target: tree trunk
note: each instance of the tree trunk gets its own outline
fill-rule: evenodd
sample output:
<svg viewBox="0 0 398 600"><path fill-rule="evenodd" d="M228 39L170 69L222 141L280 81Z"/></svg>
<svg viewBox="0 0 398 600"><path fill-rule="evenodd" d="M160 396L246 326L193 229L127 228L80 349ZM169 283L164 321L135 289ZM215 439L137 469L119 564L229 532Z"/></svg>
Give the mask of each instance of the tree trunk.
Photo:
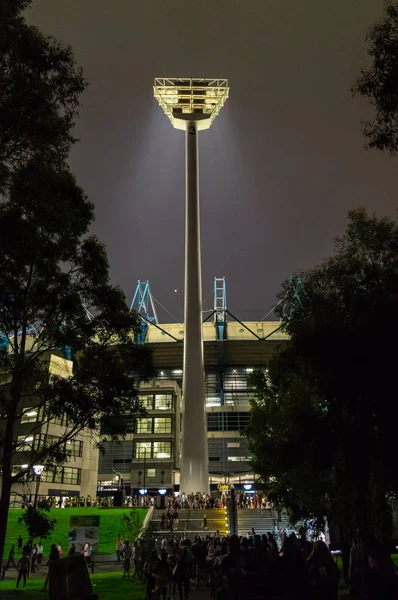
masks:
<svg viewBox="0 0 398 600"><path fill-rule="evenodd" d="M3 470L2 486L0 502L0 566L2 567L3 563L5 542L6 536L9 509L11 489L11 471L6 472Z"/></svg>

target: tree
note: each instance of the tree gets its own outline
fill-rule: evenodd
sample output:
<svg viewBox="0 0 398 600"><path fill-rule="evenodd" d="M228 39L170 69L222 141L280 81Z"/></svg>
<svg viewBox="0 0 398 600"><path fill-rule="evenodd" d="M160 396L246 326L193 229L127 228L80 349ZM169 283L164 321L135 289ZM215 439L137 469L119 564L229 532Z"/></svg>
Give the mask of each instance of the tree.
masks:
<svg viewBox="0 0 398 600"><path fill-rule="evenodd" d="M44 163L39 154L14 171L4 202L0 204L0 330L4 339L0 351L0 413L2 417L0 429L2 482L0 505L0 563L3 553L11 489L13 485L24 480L31 473L33 464L43 464L48 469L56 469L56 464L65 462L70 455L67 443L85 428L91 430L94 443L101 444L101 431L117 438L126 432L125 414L136 415L143 414L137 395L139 381L152 375L151 357L148 349L134 345L133 334L137 327L137 316L129 311L123 292L109 283L108 264L104 246L95 238L87 234L93 215L93 207L77 184L67 165L60 165L59 157L48 154ZM66 351L73 358L73 372L64 377L61 372L48 374L50 357L59 356L61 363ZM43 433L45 424L62 415L68 424L57 438ZM33 406L37 421L24 425L22 439L18 439L21 417L32 411ZM15 468L23 460L26 465L24 469Z"/></svg>
<svg viewBox="0 0 398 600"><path fill-rule="evenodd" d="M124 541L129 541L130 545L135 541L142 528L141 525L141 521L139 515L137 511L133 509L130 511L129 515L123 514L123 517L121 517L121 531L118 535L118 539Z"/></svg>
<svg viewBox="0 0 398 600"><path fill-rule="evenodd" d="M387 1L385 15L382 21L373 26L367 37L368 47L368 53L372 61L371 66L367 69L362 70L360 76L353 89L354 94L358 94L366 98L374 108L376 113L373 120L363 123L363 132L368 140L368 147L383 150L387 150L394 155L398 149L398 3Z"/></svg>
<svg viewBox="0 0 398 600"><path fill-rule="evenodd" d="M335 242L335 253L320 265L283 284L277 311L291 340L268 362L268 373L255 373L257 392L247 433L254 458L254 468L261 476L273 499L290 510L296 519L326 516L333 520L338 519L345 539L350 541L355 528L366 526L386 541L391 533L391 506L398 493L398 478L395 463L394 441L398 409L395 402L396 383L395 376L398 353L395 342L398 332L398 227L395 221L368 216L362 208L350 212L346 234Z"/></svg>
<svg viewBox="0 0 398 600"><path fill-rule="evenodd" d="M28 532L31 544L35 538L43 539L47 539L53 530L57 522L56 519L49 519L48 514L50 508L43 508L41 509L29 506L18 519L18 523L24 524Z"/></svg>
<svg viewBox="0 0 398 600"><path fill-rule="evenodd" d="M0 4L0 190L7 184L11 172L23 164L32 156L55 151L62 160L67 157L71 143L75 141L73 134L74 120L78 114L79 104L79 97L86 85L81 69L77 67L70 47L61 44L51 37L43 35L34 27L27 24L21 12L30 6L32 0L2 0Z"/></svg>

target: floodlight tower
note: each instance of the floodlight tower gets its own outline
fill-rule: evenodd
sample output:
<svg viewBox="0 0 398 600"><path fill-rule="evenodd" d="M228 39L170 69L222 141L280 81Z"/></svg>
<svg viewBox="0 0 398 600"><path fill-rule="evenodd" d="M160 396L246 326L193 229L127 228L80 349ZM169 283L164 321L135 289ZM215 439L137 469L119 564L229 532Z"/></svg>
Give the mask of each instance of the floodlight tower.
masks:
<svg viewBox="0 0 398 600"><path fill-rule="evenodd" d="M185 132L186 148L186 190L184 319L185 323L183 373L183 408L180 490L186 494L209 491L207 437L206 432L205 387L202 330L202 308L200 230L198 143L198 132L209 128L227 99L229 94L228 79L154 78L154 95L175 128Z"/></svg>

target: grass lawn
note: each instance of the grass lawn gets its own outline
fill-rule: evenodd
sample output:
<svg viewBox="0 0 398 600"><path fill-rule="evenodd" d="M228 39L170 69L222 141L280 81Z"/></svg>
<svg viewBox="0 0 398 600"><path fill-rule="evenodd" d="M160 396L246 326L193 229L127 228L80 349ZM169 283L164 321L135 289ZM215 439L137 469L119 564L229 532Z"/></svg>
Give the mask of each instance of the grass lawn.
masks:
<svg viewBox="0 0 398 600"><path fill-rule="evenodd" d="M51 536L43 542L44 550L44 558L48 557L51 543L61 543L65 555L67 555L68 543L69 521L70 516L75 515L81 515L100 516L100 526L99 553L108 554L115 552L115 539L120 531L121 518L125 512L128 516L133 509L140 517L140 527L146 515L146 509L138 508L124 508L102 509L94 507L92 508L69 508L59 509L55 508L50 511L49 516L57 521L55 528ZM25 544L28 540L28 535L24 525L18 523L18 519L22 514L22 509L10 509L8 521L5 553L4 555L6 559L12 544L16 544L18 536L21 534Z"/></svg>
<svg viewBox="0 0 398 600"><path fill-rule="evenodd" d="M91 578L93 584L94 590L98 595L101 600L131 600L144 600L145 596L145 588L144 584L139 583L134 580L122 578L120 573L102 573L92 575ZM44 584L44 579L36 579L32 580L28 580L26 589L20 588L20 590L15 590L16 581L7 580L0 583L0 594L2 600L15 600L22 597L28 600L45 600L48 596L48 592L41 592Z"/></svg>

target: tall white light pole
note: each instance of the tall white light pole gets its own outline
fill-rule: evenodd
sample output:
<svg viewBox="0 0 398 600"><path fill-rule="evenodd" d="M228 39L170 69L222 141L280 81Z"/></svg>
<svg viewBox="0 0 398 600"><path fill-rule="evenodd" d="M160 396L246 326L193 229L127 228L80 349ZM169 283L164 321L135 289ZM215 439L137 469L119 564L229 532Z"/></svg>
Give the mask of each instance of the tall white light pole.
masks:
<svg viewBox="0 0 398 600"><path fill-rule="evenodd" d="M186 494L209 491L207 438L206 429L204 363L203 355L201 266L198 143L198 132L209 128L228 97L229 93L228 79L156 78L154 82L154 95L175 128L185 131L186 145L186 204L185 227L185 269L184 314L185 326L184 339L183 394L182 444L181 455L180 490Z"/></svg>

